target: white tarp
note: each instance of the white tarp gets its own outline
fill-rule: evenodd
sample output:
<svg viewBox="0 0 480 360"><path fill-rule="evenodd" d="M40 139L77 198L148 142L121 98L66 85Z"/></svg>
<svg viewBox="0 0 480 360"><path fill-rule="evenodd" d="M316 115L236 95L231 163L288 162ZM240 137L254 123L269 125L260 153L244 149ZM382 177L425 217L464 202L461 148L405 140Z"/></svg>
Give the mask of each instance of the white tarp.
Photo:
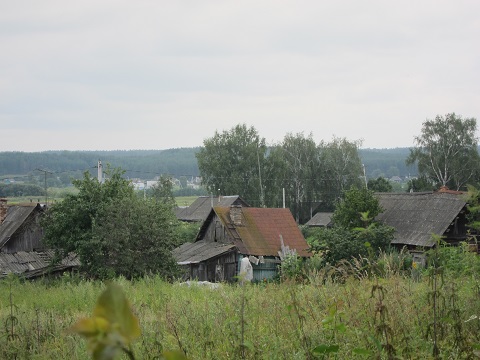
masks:
<svg viewBox="0 0 480 360"><path fill-rule="evenodd" d="M240 273L239 275L242 282L252 281L253 279L253 268L248 257L244 256L246 257L243 257L240 263Z"/></svg>

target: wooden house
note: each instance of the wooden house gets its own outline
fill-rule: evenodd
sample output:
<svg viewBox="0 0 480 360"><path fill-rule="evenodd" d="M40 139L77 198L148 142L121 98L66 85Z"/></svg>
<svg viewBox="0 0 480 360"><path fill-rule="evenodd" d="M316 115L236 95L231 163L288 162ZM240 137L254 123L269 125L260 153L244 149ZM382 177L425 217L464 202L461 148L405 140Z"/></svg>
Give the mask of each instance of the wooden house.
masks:
<svg viewBox="0 0 480 360"><path fill-rule="evenodd" d="M43 230L40 224L40 216L44 211L44 207L39 204L35 206L9 206L6 212L6 215L0 225L0 252L5 253L14 253L20 251L31 251L43 249L42 236L43 238Z"/></svg>
<svg viewBox="0 0 480 360"><path fill-rule="evenodd" d="M272 278L277 274L278 266L281 262L282 250L289 249L296 252L300 257L309 257L308 246L289 209L277 208L256 208L236 206L228 207L214 207L211 211L202 225L194 243L187 243L174 250L174 256L179 264L185 267L189 278L204 281L234 281L240 270L240 262L244 257L248 257L253 268L253 280L259 281Z"/></svg>
<svg viewBox="0 0 480 360"><path fill-rule="evenodd" d="M398 247L406 247L410 250L432 248L436 243L432 234L442 237L445 242L455 245L467 239L467 221L466 217L467 205L464 195L460 192L448 191L443 190L438 192L400 193L377 193L376 195L383 210L375 219L395 228L396 232L392 244Z"/></svg>
<svg viewBox="0 0 480 360"><path fill-rule="evenodd" d="M80 265L77 255L71 254L57 263L53 263L55 252L50 249L46 249L42 241L43 235L43 230L40 224L40 218L44 212L45 207L38 204L35 206L7 206L6 199L0 199L0 278L5 276L10 273L14 273L22 276L26 278L31 278L54 272L58 272L72 269Z"/></svg>
<svg viewBox="0 0 480 360"><path fill-rule="evenodd" d="M190 206L181 208L181 207L175 209L175 214L178 220L186 222L198 222L203 223L211 212L212 208L216 206L227 207L235 205L246 207L250 206L238 195L233 195L231 196L221 196L219 197L203 196L198 197Z"/></svg>

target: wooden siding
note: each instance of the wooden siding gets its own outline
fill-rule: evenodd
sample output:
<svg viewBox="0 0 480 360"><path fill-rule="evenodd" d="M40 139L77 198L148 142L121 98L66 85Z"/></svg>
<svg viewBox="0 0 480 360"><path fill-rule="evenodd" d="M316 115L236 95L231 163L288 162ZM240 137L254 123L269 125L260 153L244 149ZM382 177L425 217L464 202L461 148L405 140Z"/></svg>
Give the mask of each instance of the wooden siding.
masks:
<svg viewBox="0 0 480 360"><path fill-rule="evenodd" d="M204 235L203 239L208 242L214 242L225 243L227 244L232 242L228 237L224 227L218 217L216 215L212 218L214 219L209 223Z"/></svg>
<svg viewBox="0 0 480 360"><path fill-rule="evenodd" d="M195 264L190 264L186 266L189 278L193 280L215 282L224 282L222 281L233 282L236 280L237 270L237 257L236 253L232 251L233 252Z"/></svg>
<svg viewBox="0 0 480 360"><path fill-rule="evenodd" d="M4 253L14 253L22 251L28 252L31 251L36 251L44 249L44 246L42 242L43 234L43 230L39 223L39 212L33 211L24 222L10 238L1 249L0 251Z"/></svg>

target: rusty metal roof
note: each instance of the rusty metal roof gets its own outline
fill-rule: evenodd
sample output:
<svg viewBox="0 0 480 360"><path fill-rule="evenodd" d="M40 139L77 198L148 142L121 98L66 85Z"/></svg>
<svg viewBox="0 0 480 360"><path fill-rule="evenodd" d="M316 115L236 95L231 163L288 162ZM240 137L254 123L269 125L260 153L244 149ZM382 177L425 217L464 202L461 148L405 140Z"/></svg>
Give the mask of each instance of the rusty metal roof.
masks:
<svg viewBox="0 0 480 360"><path fill-rule="evenodd" d="M317 212L305 225L312 227L325 227L331 224L331 220L333 213L329 212Z"/></svg>
<svg viewBox="0 0 480 360"><path fill-rule="evenodd" d="M436 240L432 239L432 234L442 236L461 211L466 207L466 201L462 195L442 192L423 192L421 193L376 193L379 202L384 211L376 217L377 220L395 228L396 232L392 244L398 244L428 247L434 246Z"/></svg>
<svg viewBox="0 0 480 360"><path fill-rule="evenodd" d="M236 246L232 244L222 244L215 242L207 242L203 240L192 243L186 243L177 248L173 250L173 255L176 260L180 265L184 265L194 263L198 263L221 255L233 250Z"/></svg>
<svg viewBox="0 0 480 360"><path fill-rule="evenodd" d="M39 210L38 206L9 206L6 217L0 225L0 249L8 242L11 237L22 225L31 213L35 210Z"/></svg>
<svg viewBox="0 0 480 360"><path fill-rule="evenodd" d="M55 254L54 250L49 250L45 251L39 252L34 251L30 252L4 253L0 253L0 278L12 273L24 276L24 277L29 278L42 275L49 272L59 271L74 267L80 266L80 259L74 254L70 254L57 264L53 265L52 264Z"/></svg>
<svg viewBox="0 0 480 360"><path fill-rule="evenodd" d="M224 196L218 197L202 196L198 198L188 207L175 209L175 214L177 218L182 221L191 222L204 222L211 211L213 206L223 206L240 205L245 207L249 206L241 197L237 195L232 196Z"/></svg>
<svg viewBox="0 0 480 360"><path fill-rule="evenodd" d="M229 234L233 242L241 254L260 256L278 256L278 253L281 249L281 242L280 237L282 237L285 245L291 249L295 249L298 255L304 257L312 255L307 250L309 247L294 219L289 209L283 208L264 208L236 207L241 213L237 220L231 218L230 212L231 208L223 207L215 207L214 211Z"/></svg>

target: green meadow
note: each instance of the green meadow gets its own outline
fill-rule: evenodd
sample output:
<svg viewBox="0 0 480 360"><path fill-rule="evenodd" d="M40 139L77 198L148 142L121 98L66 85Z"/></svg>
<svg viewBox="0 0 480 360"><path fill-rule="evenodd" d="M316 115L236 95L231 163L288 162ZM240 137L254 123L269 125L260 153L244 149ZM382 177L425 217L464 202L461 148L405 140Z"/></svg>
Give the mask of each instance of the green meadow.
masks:
<svg viewBox="0 0 480 360"><path fill-rule="evenodd" d="M122 278L114 280L123 290L140 324L141 336L133 344L132 351L137 359L161 359L165 351L178 351L190 359L400 359L458 359L477 358L480 345L480 284L474 271L450 272L413 269L405 272L394 269L384 262L382 276L373 275L367 268L353 267L309 272L300 282L289 281L241 285L237 284L222 284L214 289L205 286L168 283L157 277L146 277L131 282ZM56 280L42 279L31 282L21 281L11 276L0 281L0 359L90 359L85 340L68 329L78 320L91 315L97 299L107 284L66 274Z"/></svg>

